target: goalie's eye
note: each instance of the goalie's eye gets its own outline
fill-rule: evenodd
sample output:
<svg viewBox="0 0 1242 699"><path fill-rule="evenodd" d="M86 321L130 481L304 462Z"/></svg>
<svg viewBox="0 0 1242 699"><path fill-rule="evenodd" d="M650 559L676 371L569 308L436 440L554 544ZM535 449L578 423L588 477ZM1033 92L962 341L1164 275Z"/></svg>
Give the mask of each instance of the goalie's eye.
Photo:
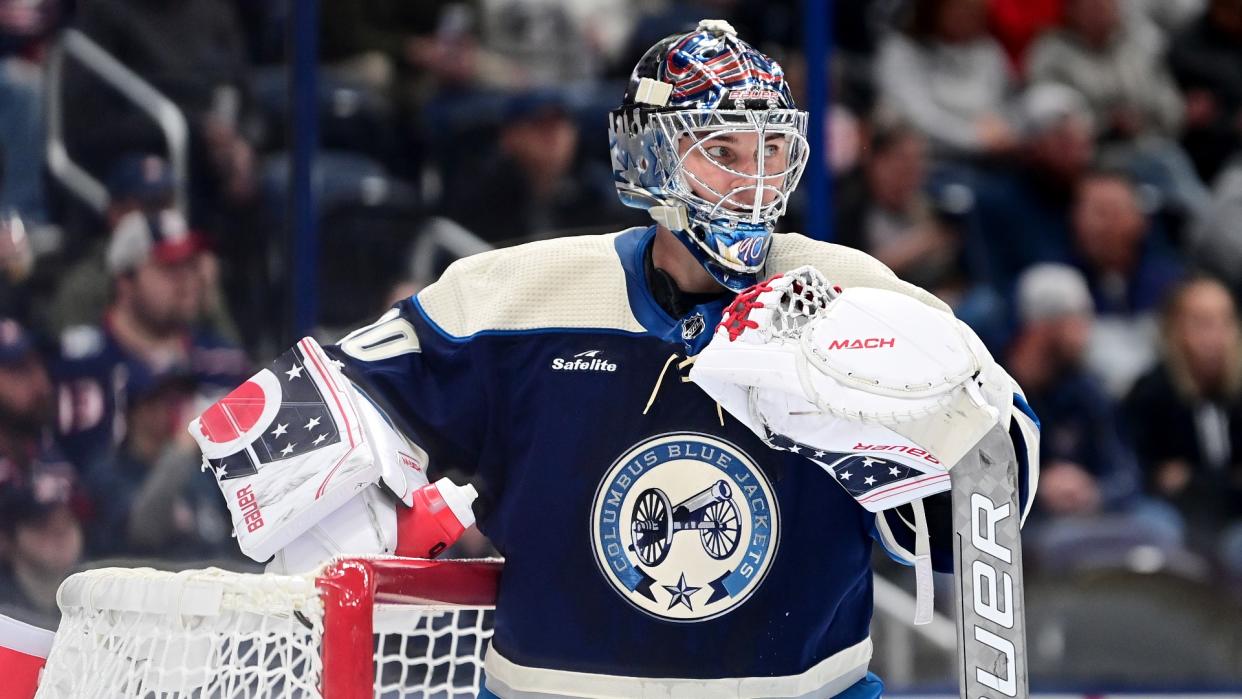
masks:
<svg viewBox="0 0 1242 699"><path fill-rule="evenodd" d="M704 152L714 160L723 163L729 163L736 159L736 155L731 147L724 145L714 144L703 146ZM768 159L773 158L781 154L783 150L782 144L772 142L765 145L764 152L765 163Z"/></svg>

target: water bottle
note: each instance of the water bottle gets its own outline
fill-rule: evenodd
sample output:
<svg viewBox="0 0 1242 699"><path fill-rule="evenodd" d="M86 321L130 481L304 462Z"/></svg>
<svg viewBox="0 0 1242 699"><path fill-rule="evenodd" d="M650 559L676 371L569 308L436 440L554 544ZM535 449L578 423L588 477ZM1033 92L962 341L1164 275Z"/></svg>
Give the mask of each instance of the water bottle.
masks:
<svg viewBox="0 0 1242 699"><path fill-rule="evenodd" d="M408 508L398 506L398 535L395 553L400 556L423 558L433 558L457 541L465 530L474 524L475 517L470 505L477 496L477 492L472 485L459 486L445 477L417 489L413 495L413 506Z"/></svg>

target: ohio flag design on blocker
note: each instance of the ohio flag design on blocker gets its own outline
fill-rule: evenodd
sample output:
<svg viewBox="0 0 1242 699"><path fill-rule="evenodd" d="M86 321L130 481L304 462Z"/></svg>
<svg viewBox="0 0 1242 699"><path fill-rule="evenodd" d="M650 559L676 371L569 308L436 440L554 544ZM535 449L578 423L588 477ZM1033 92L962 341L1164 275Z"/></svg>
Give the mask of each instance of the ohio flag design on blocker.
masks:
<svg viewBox="0 0 1242 699"><path fill-rule="evenodd" d="M263 465L304 455L339 443L341 439L324 394L311 378L313 370L294 348L281 355L272 365L239 387L204 413L200 419L201 432L209 441L221 444L246 436L238 451L207 461L221 481L252 475Z"/></svg>

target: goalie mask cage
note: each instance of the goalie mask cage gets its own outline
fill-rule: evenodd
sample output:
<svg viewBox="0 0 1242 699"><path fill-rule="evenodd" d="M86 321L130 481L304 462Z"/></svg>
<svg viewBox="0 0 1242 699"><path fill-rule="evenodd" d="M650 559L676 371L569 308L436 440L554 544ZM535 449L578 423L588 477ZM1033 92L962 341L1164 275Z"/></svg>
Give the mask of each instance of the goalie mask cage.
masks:
<svg viewBox="0 0 1242 699"><path fill-rule="evenodd" d="M77 574L66 580L57 594L63 617L40 682L37 698L250 699L359 699L374 697L475 697L481 680L483 652L492 634L491 618L502 562L498 560L433 560L389 558L347 558L302 575L242 574L210 569L174 573L145 569L102 568Z"/></svg>

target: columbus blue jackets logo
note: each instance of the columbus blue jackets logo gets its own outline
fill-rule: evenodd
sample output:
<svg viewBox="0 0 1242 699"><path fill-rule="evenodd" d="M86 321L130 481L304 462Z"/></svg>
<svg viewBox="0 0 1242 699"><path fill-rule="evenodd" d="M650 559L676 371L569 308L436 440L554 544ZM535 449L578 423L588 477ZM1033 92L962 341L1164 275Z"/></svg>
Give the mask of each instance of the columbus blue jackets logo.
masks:
<svg viewBox="0 0 1242 699"><path fill-rule="evenodd" d="M770 483L747 453L724 440L696 433L673 433L650 438L628 450L611 467L598 487L591 514L591 535L596 559L603 576L627 602L655 617L676 622L690 622L714 618L737 608L761 585L776 552L779 538L779 514Z"/></svg>

